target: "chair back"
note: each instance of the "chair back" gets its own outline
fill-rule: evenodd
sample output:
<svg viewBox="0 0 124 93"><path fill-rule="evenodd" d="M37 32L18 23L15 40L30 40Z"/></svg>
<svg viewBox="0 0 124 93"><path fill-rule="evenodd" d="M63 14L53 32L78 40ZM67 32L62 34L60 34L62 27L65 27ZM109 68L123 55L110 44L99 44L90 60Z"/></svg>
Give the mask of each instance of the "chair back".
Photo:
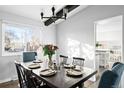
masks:
<svg viewBox="0 0 124 93"><path fill-rule="evenodd" d="M72 62L73 65L84 66L84 63L85 59L84 58L74 57L73 58L73 64Z"/></svg>
<svg viewBox="0 0 124 93"><path fill-rule="evenodd" d="M15 63L15 64L17 72L19 82L20 86L20 88L22 88L26 87L25 81L26 81L25 75L23 69L21 68L21 64L16 62Z"/></svg>
<svg viewBox="0 0 124 93"><path fill-rule="evenodd" d="M17 71L19 81L20 87L21 88L35 88L36 87L35 80L34 82L33 77L32 70L30 70L26 68L19 63L15 63Z"/></svg>
<svg viewBox="0 0 124 93"><path fill-rule="evenodd" d="M123 72L124 72L124 64L122 63L120 63L116 65L112 68L112 72L116 74L117 76L118 77L114 78L113 87L119 87L119 86Z"/></svg>
<svg viewBox="0 0 124 93"><path fill-rule="evenodd" d="M117 65L119 64L123 64L119 62L115 62L112 67L112 68Z"/></svg>
<svg viewBox="0 0 124 93"><path fill-rule="evenodd" d="M60 60L61 64L67 64L68 56L60 55Z"/></svg>
<svg viewBox="0 0 124 93"><path fill-rule="evenodd" d="M99 86L97 87L102 88L118 88L119 86L119 84L121 80L122 75L124 70L124 64L122 63L118 63L118 62L114 64L113 65L113 66L111 70L107 70L102 74L99 84Z"/></svg>
<svg viewBox="0 0 124 93"><path fill-rule="evenodd" d="M37 53L35 52L23 52L23 62L29 62L35 60L35 56L37 56Z"/></svg>

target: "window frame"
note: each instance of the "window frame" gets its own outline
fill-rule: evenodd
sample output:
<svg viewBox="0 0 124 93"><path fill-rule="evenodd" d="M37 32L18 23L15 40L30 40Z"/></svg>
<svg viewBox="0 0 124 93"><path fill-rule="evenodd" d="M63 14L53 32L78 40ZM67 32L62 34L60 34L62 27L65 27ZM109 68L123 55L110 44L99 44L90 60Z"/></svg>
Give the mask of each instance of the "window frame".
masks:
<svg viewBox="0 0 124 93"><path fill-rule="evenodd" d="M2 56L21 56L25 50L26 51L27 51L25 47L24 51L14 52L6 52L4 48L5 48L5 29L6 27L5 26L7 25L19 28L27 29L32 30L32 34L34 29L34 28L38 28L41 29L38 27L29 25L17 23L16 22L12 22L3 20L2 23L2 45L1 43L2 47L1 45L2 49ZM26 40L25 45L27 41L28 41L26 37L25 40L25 42ZM41 37L39 39L41 42ZM26 44L25 46L27 46ZM26 33L25 32L25 34L26 34Z"/></svg>

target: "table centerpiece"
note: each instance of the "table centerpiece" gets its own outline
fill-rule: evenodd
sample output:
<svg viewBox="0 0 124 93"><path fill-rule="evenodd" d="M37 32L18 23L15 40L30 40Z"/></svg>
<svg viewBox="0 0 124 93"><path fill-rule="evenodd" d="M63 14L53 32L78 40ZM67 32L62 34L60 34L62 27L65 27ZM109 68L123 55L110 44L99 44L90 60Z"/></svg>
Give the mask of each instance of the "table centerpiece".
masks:
<svg viewBox="0 0 124 93"><path fill-rule="evenodd" d="M47 44L49 45L45 45L43 48L44 54L44 56L48 56L49 61L48 65L51 70L53 65L52 57L55 53L55 52L58 48L58 47L51 44Z"/></svg>

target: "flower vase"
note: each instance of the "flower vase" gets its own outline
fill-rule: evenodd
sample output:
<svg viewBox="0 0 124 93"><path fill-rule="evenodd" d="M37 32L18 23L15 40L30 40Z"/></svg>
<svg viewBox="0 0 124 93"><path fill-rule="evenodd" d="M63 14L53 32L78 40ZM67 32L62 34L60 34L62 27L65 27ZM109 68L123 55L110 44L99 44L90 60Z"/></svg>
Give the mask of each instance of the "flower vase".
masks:
<svg viewBox="0 0 124 93"><path fill-rule="evenodd" d="M49 61L48 65L50 69L54 69L53 68L52 56L47 56L49 57Z"/></svg>

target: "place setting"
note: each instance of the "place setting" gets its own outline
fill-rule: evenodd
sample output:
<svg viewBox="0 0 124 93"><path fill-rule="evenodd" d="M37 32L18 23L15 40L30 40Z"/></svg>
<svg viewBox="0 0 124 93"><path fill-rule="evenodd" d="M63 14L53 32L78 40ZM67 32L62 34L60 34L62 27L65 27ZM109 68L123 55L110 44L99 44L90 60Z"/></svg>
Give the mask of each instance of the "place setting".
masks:
<svg viewBox="0 0 124 93"><path fill-rule="evenodd" d="M42 70L38 73L40 73L40 77L41 76L47 77L55 75L57 72L56 70L50 69L43 69L45 70Z"/></svg>
<svg viewBox="0 0 124 93"><path fill-rule="evenodd" d="M42 60L37 57L39 56L35 56L35 60L33 60L33 63L42 63L43 61Z"/></svg>
<svg viewBox="0 0 124 93"><path fill-rule="evenodd" d="M41 67L39 63L33 63L29 65L28 64L28 68L32 69L36 69Z"/></svg>
<svg viewBox="0 0 124 93"><path fill-rule="evenodd" d="M66 74L67 76L76 77L82 76L84 73L82 69L82 67L74 65L72 67L67 70L66 69Z"/></svg>
<svg viewBox="0 0 124 93"><path fill-rule="evenodd" d="M47 77L55 75L57 72L58 68L56 64L57 63L53 63L51 66L47 65L47 67L39 72L40 73L40 77L41 76Z"/></svg>
<svg viewBox="0 0 124 93"><path fill-rule="evenodd" d="M64 64L64 66L63 64L64 68L68 69L73 68L74 68L74 65L68 64Z"/></svg>
<svg viewBox="0 0 124 93"><path fill-rule="evenodd" d="M41 60L34 60L33 63L43 63L43 61Z"/></svg>
<svg viewBox="0 0 124 93"><path fill-rule="evenodd" d="M28 64L28 68L32 69L36 69L41 67L40 63L43 63L43 61L37 58L37 57L36 55L35 60L32 61L34 62L29 65Z"/></svg>
<svg viewBox="0 0 124 93"><path fill-rule="evenodd" d="M67 70L66 73L68 76L77 77L82 76L83 75L82 71L78 71L71 69L73 70Z"/></svg>

